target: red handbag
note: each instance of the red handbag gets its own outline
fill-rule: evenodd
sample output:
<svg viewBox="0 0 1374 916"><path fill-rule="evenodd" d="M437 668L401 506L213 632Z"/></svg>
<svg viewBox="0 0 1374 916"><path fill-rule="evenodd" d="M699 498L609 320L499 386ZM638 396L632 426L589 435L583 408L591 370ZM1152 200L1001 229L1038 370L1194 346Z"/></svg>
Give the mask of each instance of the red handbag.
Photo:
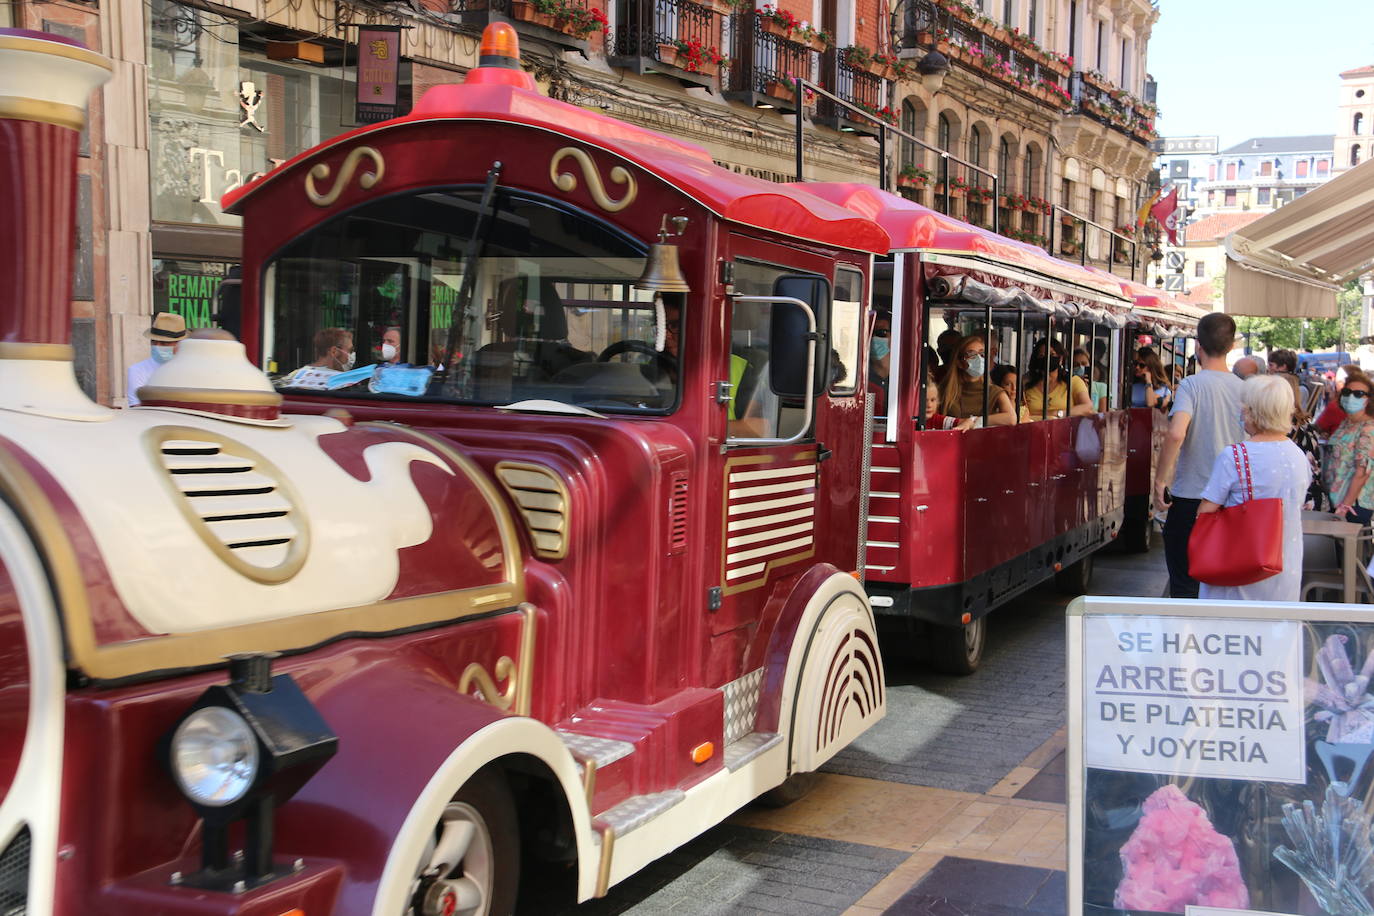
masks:
<svg viewBox="0 0 1374 916"><path fill-rule="evenodd" d="M1189 576L1201 582L1216 586L1239 586L1253 584L1283 571L1283 500L1278 498L1255 499L1248 452L1243 443L1231 447L1238 474L1245 486L1245 501L1235 506L1222 508L1215 512L1197 516L1188 544Z"/></svg>

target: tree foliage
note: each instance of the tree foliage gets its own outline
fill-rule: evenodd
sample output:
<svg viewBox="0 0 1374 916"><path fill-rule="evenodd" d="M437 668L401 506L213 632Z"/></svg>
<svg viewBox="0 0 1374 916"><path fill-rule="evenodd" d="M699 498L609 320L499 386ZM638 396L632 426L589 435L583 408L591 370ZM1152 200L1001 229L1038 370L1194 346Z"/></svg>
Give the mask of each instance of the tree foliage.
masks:
<svg viewBox="0 0 1374 916"><path fill-rule="evenodd" d="M1353 350L1358 341L1360 328L1361 296L1359 284L1352 281L1336 294L1339 318L1315 319L1257 317L1237 317L1237 326L1240 333L1249 334L1250 346L1255 350L1290 349L1297 350L1304 346L1316 350L1329 350L1341 345L1347 351ZM1305 335L1303 329L1304 321L1307 325Z"/></svg>

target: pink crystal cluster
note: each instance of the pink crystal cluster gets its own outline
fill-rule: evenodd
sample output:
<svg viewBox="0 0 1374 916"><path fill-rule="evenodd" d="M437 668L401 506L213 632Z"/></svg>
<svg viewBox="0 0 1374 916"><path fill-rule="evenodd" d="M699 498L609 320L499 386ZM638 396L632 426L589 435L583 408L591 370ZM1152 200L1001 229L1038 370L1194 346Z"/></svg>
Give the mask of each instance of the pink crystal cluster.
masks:
<svg viewBox="0 0 1374 916"><path fill-rule="evenodd" d="M1238 860L1232 841L1215 830L1201 807L1188 799L1175 785L1165 785L1149 795L1143 806L1144 815L1121 850L1123 877L1116 891L1114 905L1119 908L1183 914L1188 905L1248 909L1248 893L1240 873Z"/></svg>

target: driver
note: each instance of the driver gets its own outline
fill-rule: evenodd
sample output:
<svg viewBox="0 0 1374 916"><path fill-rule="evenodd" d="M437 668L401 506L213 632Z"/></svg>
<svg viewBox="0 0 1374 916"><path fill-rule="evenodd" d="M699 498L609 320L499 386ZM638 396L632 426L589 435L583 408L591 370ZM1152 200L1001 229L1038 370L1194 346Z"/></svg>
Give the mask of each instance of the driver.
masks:
<svg viewBox="0 0 1374 916"><path fill-rule="evenodd" d="M352 368L356 358L353 342L353 334L344 328L328 327L317 332L314 338L314 361L297 369L277 381L277 387L326 389L330 378Z"/></svg>

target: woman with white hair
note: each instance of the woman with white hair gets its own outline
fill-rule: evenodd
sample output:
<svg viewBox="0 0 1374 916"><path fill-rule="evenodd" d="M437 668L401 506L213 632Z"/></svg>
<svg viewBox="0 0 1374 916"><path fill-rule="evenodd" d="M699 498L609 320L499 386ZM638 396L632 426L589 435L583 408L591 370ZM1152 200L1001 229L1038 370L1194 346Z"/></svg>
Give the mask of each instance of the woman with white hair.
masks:
<svg viewBox="0 0 1374 916"><path fill-rule="evenodd" d="M1198 598L1277 601L1298 601L1300 597L1302 557L1302 507L1312 476L1306 455L1288 438L1295 406L1291 388L1285 379L1274 375L1248 377L1243 386L1241 420L1249 437L1242 443L1223 449L1216 459L1209 480L1201 495L1200 515L1242 503L1248 499L1243 469L1248 466L1254 499L1276 498L1283 499L1283 567L1280 573L1246 586L1221 586L1202 584Z"/></svg>

